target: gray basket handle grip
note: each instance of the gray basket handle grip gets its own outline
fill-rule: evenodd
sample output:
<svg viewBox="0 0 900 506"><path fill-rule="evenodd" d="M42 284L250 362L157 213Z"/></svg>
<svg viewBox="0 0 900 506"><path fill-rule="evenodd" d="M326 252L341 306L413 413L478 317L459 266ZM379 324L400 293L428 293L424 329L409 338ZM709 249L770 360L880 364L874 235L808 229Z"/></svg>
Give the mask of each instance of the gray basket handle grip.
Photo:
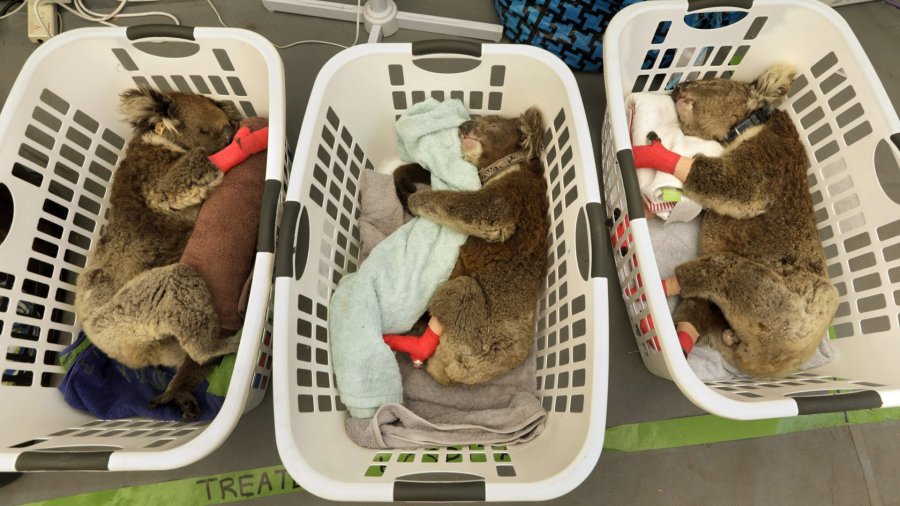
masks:
<svg viewBox="0 0 900 506"><path fill-rule="evenodd" d="M417 41L412 43L412 56L418 56L447 53L457 54L481 58L481 44L476 42L463 40L436 39L432 40Z"/></svg>
<svg viewBox="0 0 900 506"><path fill-rule="evenodd" d="M713 8L719 8L728 7L749 10L752 8L753 0L688 0L688 12Z"/></svg>
<svg viewBox="0 0 900 506"><path fill-rule="evenodd" d="M309 219L306 210L301 208L300 203L295 201L286 201L283 208L280 231L277 242L274 272L274 277L289 277L294 276L296 280L301 277L305 269L308 256L310 233ZM294 247L295 239L298 229L298 220L300 236L297 240L296 250Z"/></svg>
<svg viewBox="0 0 900 506"><path fill-rule="evenodd" d="M159 24L145 24L128 27L126 30L126 36L128 40L135 41L148 38L172 38L195 41L194 32L194 27L181 25Z"/></svg>
<svg viewBox="0 0 900 506"><path fill-rule="evenodd" d="M577 262L580 274L585 281L593 278L602 277L603 252L608 250L603 243L605 234L603 214L603 205L596 202L589 202L578 215L575 232L575 245Z"/></svg>
<svg viewBox="0 0 900 506"><path fill-rule="evenodd" d="M644 210L643 201L635 167L633 155L631 149L623 149L616 153L617 160L620 168L627 205L627 212L630 220L644 218Z"/></svg>
<svg viewBox="0 0 900 506"><path fill-rule="evenodd" d="M879 408L884 404L878 392L871 390L864 390L857 392L833 395L814 396L808 397L795 397L793 398L798 405L798 415L837 412Z"/></svg>
<svg viewBox="0 0 900 506"><path fill-rule="evenodd" d="M431 481L409 480L400 477L393 483L393 501L432 502L469 502L486 500L486 486L484 480L470 474L461 474L458 479L443 481ZM426 476L434 473L424 473L417 476Z"/></svg>
<svg viewBox="0 0 900 506"><path fill-rule="evenodd" d="M266 180L264 189L260 219L257 247L257 252L275 253L275 235L276 219L282 184L277 180Z"/></svg>
<svg viewBox="0 0 900 506"><path fill-rule="evenodd" d="M107 471L109 467L109 460L114 451L109 450L83 452L77 451L26 451L18 456L15 465L17 471Z"/></svg>

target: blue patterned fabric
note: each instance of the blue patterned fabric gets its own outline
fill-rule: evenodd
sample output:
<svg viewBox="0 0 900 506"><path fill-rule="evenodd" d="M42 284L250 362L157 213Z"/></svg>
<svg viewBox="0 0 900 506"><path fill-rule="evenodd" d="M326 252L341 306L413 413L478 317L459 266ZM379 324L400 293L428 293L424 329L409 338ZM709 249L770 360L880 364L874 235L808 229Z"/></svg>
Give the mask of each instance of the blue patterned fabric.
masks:
<svg viewBox="0 0 900 506"><path fill-rule="evenodd" d="M495 6L505 27L504 35L512 41L541 47L556 54L573 69L588 71L602 71L602 36L612 16L624 7L641 0L494 0Z"/></svg>
<svg viewBox="0 0 900 506"><path fill-rule="evenodd" d="M602 37L609 22L618 11L642 0L493 0L504 28L504 35L512 41L541 47L557 55L573 69L585 71L602 71ZM746 12L716 12L685 15L685 22L693 27L703 29L726 26L739 20L745 16ZM670 24L666 22L651 38L654 44L663 42ZM666 55L661 64L667 67L671 62L671 55Z"/></svg>

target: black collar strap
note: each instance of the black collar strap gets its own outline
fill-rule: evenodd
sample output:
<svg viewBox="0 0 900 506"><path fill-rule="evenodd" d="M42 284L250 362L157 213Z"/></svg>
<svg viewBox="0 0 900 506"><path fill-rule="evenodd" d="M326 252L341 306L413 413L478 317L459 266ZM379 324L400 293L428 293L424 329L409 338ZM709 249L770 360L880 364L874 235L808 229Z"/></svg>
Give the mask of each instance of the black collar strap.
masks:
<svg viewBox="0 0 900 506"><path fill-rule="evenodd" d="M771 118L774 110L768 106L752 111L749 116L739 122L730 130L726 140L727 144L733 141L751 127L763 124Z"/></svg>
<svg viewBox="0 0 900 506"><path fill-rule="evenodd" d="M478 171L483 184L493 177L511 167L531 158L525 151L519 151L506 156L498 160L489 166Z"/></svg>

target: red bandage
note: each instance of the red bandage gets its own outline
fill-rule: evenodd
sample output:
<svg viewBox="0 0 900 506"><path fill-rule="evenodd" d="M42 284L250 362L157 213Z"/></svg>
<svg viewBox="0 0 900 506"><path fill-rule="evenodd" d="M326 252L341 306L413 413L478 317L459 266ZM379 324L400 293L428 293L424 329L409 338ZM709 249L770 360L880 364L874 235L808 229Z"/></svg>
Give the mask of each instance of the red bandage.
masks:
<svg viewBox="0 0 900 506"><path fill-rule="evenodd" d="M429 358L434 352L441 338L429 326L421 337L405 335L394 335L388 334L383 336L384 342L393 350L408 353L413 363L414 367L419 368L425 360Z"/></svg>
<svg viewBox="0 0 900 506"><path fill-rule="evenodd" d="M687 332L683 331L678 331L677 333L678 339L685 355L690 353L694 345L694 341Z"/></svg>
<svg viewBox="0 0 900 506"><path fill-rule="evenodd" d="M211 162L215 165L224 173L245 160L250 156L266 149L268 142L268 127L252 132L246 126L240 128L235 135L232 143L227 146L218 152L208 157Z"/></svg>
<svg viewBox="0 0 900 506"><path fill-rule="evenodd" d="M668 173L673 174L676 166L681 156L665 148L659 140L653 140L650 145L644 146L632 146L635 168L649 168Z"/></svg>

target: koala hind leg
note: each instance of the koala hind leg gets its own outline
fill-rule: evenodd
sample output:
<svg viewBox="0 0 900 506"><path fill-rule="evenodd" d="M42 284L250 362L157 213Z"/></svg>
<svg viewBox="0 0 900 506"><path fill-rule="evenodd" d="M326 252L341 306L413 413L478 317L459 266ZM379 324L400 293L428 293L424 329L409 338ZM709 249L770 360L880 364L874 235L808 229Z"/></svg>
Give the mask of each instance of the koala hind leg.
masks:
<svg viewBox="0 0 900 506"><path fill-rule="evenodd" d="M199 274L188 266L181 264L171 264L146 271L126 283L104 307L96 311L90 319L84 322L85 330L92 342L111 357L129 367L136 368L151 365L175 366L180 364L186 354L199 363L204 364L216 357L236 351L239 339L236 335L225 339L220 338L218 320L213 308L210 294Z"/></svg>
<svg viewBox="0 0 900 506"><path fill-rule="evenodd" d="M459 276L442 285L432 298L429 308L431 313L444 327L440 342L434 354L427 362L426 371L441 384L477 384L492 380L517 366L527 356L533 336L534 318L533 312L519 318L501 319L491 314L481 286L470 276Z"/></svg>
<svg viewBox="0 0 900 506"><path fill-rule="evenodd" d="M200 414L199 405L192 391L199 386L206 376L212 364L203 365L199 364L188 356L186 356L164 392L157 396L148 403L148 408L153 409L174 402L180 409L183 421L194 421Z"/></svg>
<svg viewBox="0 0 900 506"><path fill-rule="evenodd" d="M733 346L722 346L721 350L726 359L749 374L760 377L777 377L796 370L814 353L834 315L838 302L837 290L824 278L810 272L796 270L781 274L761 264L732 253L715 253L686 262L676 269L682 296L707 299L720 308L739 342Z"/></svg>
<svg viewBox="0 0 900 506"><path fill-rule="evenodd" d="M166 274L167 294L158 308L160 320L160 329L176 338L181 346L192 359L200 364L205 364L217 357L237 351L241 336L221 336L218 321L206 283L196 271L185 264L178 263L161 269L170 269Z"/></svg>
<svg viewBox="0 0 900 506"><path fill-rule="evenodd" d="M468 276L458 276L447 281L436 290L429 303L429 313L443 325L441 341L434 353L427 361L426 371L439 382L446 385L457 382L458 374L448 373L461 356L468 355L468 351L488 319L486 300L481 288L475 280Z"/></svg>
<svg viewBox="0 0 900 506"><path fill-rule="evenodd" d="M707 300L695 298L684 298L679 303L674 313L673 318L675 322L687 322L693 325L699 333L699 341L705 341L716 347L719 342L724 341L723 337L729 330L729 325L718 308Z"/></svg>

